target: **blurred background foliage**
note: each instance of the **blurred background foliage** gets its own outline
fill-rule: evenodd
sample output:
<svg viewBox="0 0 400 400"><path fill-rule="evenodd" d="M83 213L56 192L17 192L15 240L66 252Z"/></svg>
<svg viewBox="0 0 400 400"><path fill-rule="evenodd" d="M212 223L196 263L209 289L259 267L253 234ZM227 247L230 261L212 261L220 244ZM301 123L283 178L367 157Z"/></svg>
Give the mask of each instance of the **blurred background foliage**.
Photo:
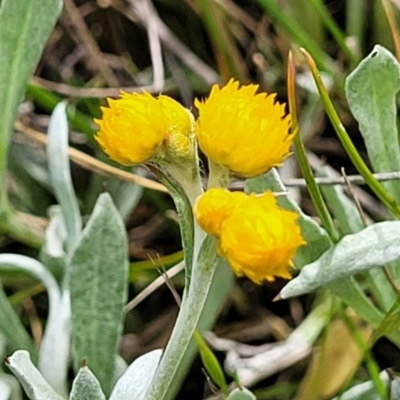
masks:
<svg viewBox="0 0 400 400"><path fill-rule="evenodd" d="M34 75L27 84L25 100L20 107L8 159L7 190L9 201L27 231L14 231L12 227L0 227L0 251L37 256L49 218L49 207L56 202L49 185L44 146L50 112L61 99L67 100L69 118L72 129L70 139L73 179L83 213L90 214L99 193L109 191L126 222L129 238L130 276L130 298L135 298L145 286L159 276L159 268L168 269L182 260L178 221L171 199L144 169L137 168L133 171L139 179L144 178L143 185L135 184L129 170L115 165L104 156L92 138L97 128L92 119L101 116L100 106L106 105L106 97L117 97L120 90L168 94L193 110L193 98L206 96L212 83L225 83L232 76L244 83L257 83L264 92L277 92L280 101L286 101L286 68L288 51L292 50L298 73L297 87L301 130L312 167L319 170L323 162L338 170L343 167L349 175L355 171L326 118L300 47L306 48L316 61L343 122L360 152L366 158L363 143L344 97L344 79L378 42L398 55L397 26L400 16L400 2L396 0L162 0L64 0L64 9L49 39ZM254 345L282 340L308 315L313 299L313 295L276 303L272 302L284 282L256 286L244 279L239 279L234 285L215 329L216 335ZM129 362L147 351L165 346L178 309L168 288L162 286L149 294L127 315L120 353ZM12 304L18 309L23 320L36 342L40 342L47 311L47 300L42 286L22 275L0 272ZM304 398L308 358L257 383L256 392L258 399L279 399ZM200 399L204 389L211 393L197 359L178 398ZM385 219L386 211L367 190L359 189L358 196L365 210L376 220ZM381 340L373 349L382 367L393 366L399 351L386 340ZM314 215L312 203L304 191L294 187L293 194L308 214ZM281 173L284 181L299 176L296 162L294 156ZM333 318L333 326L326 328L325 340L329 341L335 328L338 340L347 340L346 334ZM177 274L173 280L179 292L183 286L183 274ZM352 382L365 377L365 370L359 368ZM347 376L337 378L341 386L354 375L350 371ZM339 357L329 360L331 369L339 365ZM358 323L354 316L345 316Z"/></svg>

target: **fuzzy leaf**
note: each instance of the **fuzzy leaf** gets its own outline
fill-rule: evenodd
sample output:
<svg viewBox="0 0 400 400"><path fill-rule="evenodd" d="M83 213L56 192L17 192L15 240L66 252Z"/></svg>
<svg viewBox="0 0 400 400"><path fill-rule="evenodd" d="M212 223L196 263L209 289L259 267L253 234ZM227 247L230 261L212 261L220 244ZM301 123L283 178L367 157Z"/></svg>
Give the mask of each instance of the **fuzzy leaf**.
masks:
<svg viewBox="0 0 400 400"><path fill-rule="evenodd" d="M231 392L227 398L227 400L256 400L256 396L246 388L236 388Z"/></svg>
<svg viewBox="0 0 400 400"><path fill-rule="evenodd" d="M89 400L106 400L104 393L103 393L99 382L89 368L84 366L85 367L81 367L78 373L73 382L72 389L70 395L69 400L82 400L80 399Z"/></svg>
<svg viewBox="0 0 400 400"><path fill-rule="evenodd" d="M158 365L160 359L162 355L162 349L157 349L145 354L134 361L118 381L111 395L110 400L129 400L133 399L138 400L143 400L147 390L151 382Z"/></svg>
<svg viewBox="0 0 400 400"><path fill-rule="evenodd" d="M31 362L28 351L22 350L18 350L11 356L6 359L6 364L18 379L23 387L30 400L63 400L63 397L57 394Z"/></svg>
<svg viewBox="0 0 400 400"><path fill-rule="evenodd" d="M347 78L345 87L347 100L351 111L358 123L366 145L369 157L375 172L399 171L400 167L400 156L397 126L397 116L396 95L400 88L400 65L394 56L383 47L376 45L372 51ZM390 194L399 201L400 197L400 183L396 181L382 183Z"/></svg>
<svg viewBox="0 0 400 400"><path fill-rule="evenodd" d="M400 230L400 221L387 221L372 225L357 233L345 236L340 242L328 250L316 261L306 266L301 270L299 275L288 283L281 291L280 297L285 299L307 293L340 278L351 276L355 274L372 268L381 266L400 257L400 248L399 244Z"/></svg>
<svg viewBox="0 0 400 400"><path fill-rule="evenodd" d="M380 400L382 399L381 395L377 392L375 387L372 381L368 381L354 386L339 396L332 399L333 400ZM384 384L388 387L390 382L389 376L385 370L380 374L380 378Z"/></svg>
<svg viewBox="0 0 400 400"><path fill-rule="evenodd" d="M67 238L66 247L69 252L77 242L81 233L82 223L79 208L72 182L68 153L68 123L66 113L66 107L65 103L59 103L55 108L51 116L48 131L47 157L50 175L53 188L58 201L61 207L63 218L67 233Z"/></svg>
<svg viewBox="0 0 400 400"><path fill-rule="evenodd" d="M108 193L104 193L99 198L72 257L69 267L72 317L72 332L75 360L75 365L78 369L82 360L86 360L89 367L98 378L106 395L110 393L115 367L115 357L122 329L123 309L126 300L128 263L127 256L127 242L124 224Z"/></svg>

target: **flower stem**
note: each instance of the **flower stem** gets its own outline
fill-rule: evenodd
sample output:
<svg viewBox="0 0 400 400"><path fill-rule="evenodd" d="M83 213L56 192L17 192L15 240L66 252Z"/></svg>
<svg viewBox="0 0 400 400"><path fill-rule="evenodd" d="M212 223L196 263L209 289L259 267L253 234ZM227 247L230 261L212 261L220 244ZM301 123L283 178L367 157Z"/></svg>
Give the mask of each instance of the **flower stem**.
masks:
<svg viewBox="0 0 400 400"><path fill-rule="evenodd" d="M209 189L217 187L220 187L227 188L232 178L231 174L228 168L224 167L225 166L218 165L209 160L209 175L208 184L207 188Z"/></svg>
<svg viewBox="0 0 400 400"><path fill-rule="evenodd" d="M189 290L185 291L180 311L173 331L150 388L145 397L148 400L158 400L162 399L173 398L177 389L177 382L184 377L179 373L182 372L182 366L190 361L196 349L193 339L193 335L200 322L201 318L216 270L215 266L216 252L215 240L208 236L203 243L198 260L192 271L192 277Z"/></svg>
<svg viewBox="0 0 400 400"><path fill-rule="evenodd" d="M171 193L177 206L180 210L181 226L185 255L185 262L192 265L186 265L186 285L179 314L169 341L149 389L145 396L146 400L165 400L174 398L197 350L193 335L195 331L209 329L217 314L220 305L230 285L232 273L223 263L220 258L217 263L216 245L215 239L206 235L193 218L193 214L185 211L185 207L193 207L196 200L203 192L203 188L198 168L193 169L175 168L172 164L163 168L178 182L186 196L188 201L183 201L181 191L172 188ZM181 220L191 218L191 221Z"/></svg>

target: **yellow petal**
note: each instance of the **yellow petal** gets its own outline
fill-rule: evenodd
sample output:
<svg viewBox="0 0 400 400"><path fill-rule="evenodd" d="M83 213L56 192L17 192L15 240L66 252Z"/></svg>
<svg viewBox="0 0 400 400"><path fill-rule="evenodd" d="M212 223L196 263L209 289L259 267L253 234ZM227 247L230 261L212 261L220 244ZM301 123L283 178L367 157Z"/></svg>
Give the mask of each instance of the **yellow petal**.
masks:
<svg viewBox="0 0 400 400"><path fill-rule="evenodd" d="M102 107L103 114L101 119L94 121L100 126L95 138L109 157L120 164L129 165L144 163L152 158L163 144L166 139L173 138L181 148L186 143L183 137L175 140L174 135L188 135L191 130L192 120L187 110L172 98L162 95L156 98L145 92L141 94L137 93L130 94L122 92L118 100L108 99L108 107Z"/></svg>
<svg viewBox="0 0 400 400"><path fill-rule="evenodd" d="M220 254L225 257L231 266L238 275L245 275L255 282L260 283L264 280L273 280L277 276L287 278L291 277L289 270L292 265L292 260L298 247L305 244L300 228L296 222L298 215L294 212L285 210L277 206L273 193L268 192L262 195L251 195L234 208L232 214L222 222L220 233L219 248Z"/></svg>
<svg viewBox="0 0 400 400"><path fill-rule="evenodd" d="M270 191L260 195L252 194L248 196L241 192L232 192L219 188L214 188L199 197L194 207L194 214L200 226L208 233L218 238L218 253L227 260L234 271L239 276L245 275L256 283L261 283L265 280L273 280L277 277L291 278L290 269L293 265L292 260L298 247L306 243L297 224L298 214L281 208L277 205L275 197Z"/></svg>
<svg viewBox="0 0 400 400"><path fill-rule="evenodd" d="M150 159L164 139L168 126L160 102L148 93L141 94L137 93L129 94L122 92L120 98L116 100L108 99L109 108L102 108L103 114L102 118L95 121L99 126L99 130L95 138L101 146L105 153L113 160L124 165L140 164Z"/></svg>
<svg viewBox="0 0 400 400"><path fill-rule="evenodd" d="M231 192L225 189L219 188L213 188L204 193L203 195L198 198L194 206L194 215L201 228L207 233L219 237L221 226L223 222L232 212L233 208L237 206L241 201L246 199L246 195L242 192Z"/></svg>
<svg viewBox="0 0 400 400"><path fill-rule="evenodd" d="M285 106L275 101L275 94L269 95L262 93L256 94L259 85L247 85L240 87L238 81L230 80L223 88L214 85L208 99L204 101L195 100L195 104L199 111L199 116L196 126L196 131L200 148L210 160L217 164L225 166L238 175L245 177L256 176L263 173L273 167L279 166L290 153L290 146L294 136L289 133L290 125L290 118L285 112Z"/></svg>

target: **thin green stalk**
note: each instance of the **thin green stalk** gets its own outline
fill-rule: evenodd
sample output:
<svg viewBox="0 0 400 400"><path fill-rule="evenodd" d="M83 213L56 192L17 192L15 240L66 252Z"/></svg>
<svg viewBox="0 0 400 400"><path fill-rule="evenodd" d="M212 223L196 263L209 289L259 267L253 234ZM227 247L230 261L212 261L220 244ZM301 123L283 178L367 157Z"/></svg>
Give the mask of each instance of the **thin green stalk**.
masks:
<svg viewBox="0 0 400 400"><path fill-rule="evenodd" d="M303 143L301 137L297 117L296 99L295 90L295 67L292 59L292 55L290 51L288 61L288 71L287 76L288 96L292 125L292 130L295 137L294 142L296 150L296 153L302 174L307 184L307 188L318 215L321 220L323 226L329 235L331 240L335 243L339 241L339 235L323 198L308 161Z"/></svg>
<svg viewBox="0 0 400 400"><path fill-rule="evenodd" d="M146 400L165 400L175 398L178 389L197 350L193 335L196 330L200 332L209 329L215 318L225 295L229 289L232 273L222 260L217 258L215 239L206 235L194 219L191 210L197 198L203 193L203 189L196 157L191 166L179 167L170 164L163 167L174 180L166 183L176 185L172 189L172 195L180 214L181 232L184 245L186 268L186 284L179 314L169 341L146 396ZM182 190L176 187L178 181L183 191L186 199L182 199Z"/></svg>
<svg viewBox="0 0 400 400"><path fill-rule="evenodd" d="M353 66L357 64L359 60L356 56L354 52L347 46L345 34L341 30L335 21L329 13L324 5L321 0L310 0L310 2L319 15L323 23L327 29L332 35L344 53L348 58Z"/></svg>
<svg viewBox="0 0 400 400"><path fill-rule="evenodd" d="M156 400L165 399L167 394L177 377L178 368L184 357L189 353L195 351L193 347L193 335L199 323L202 312L209 293L212 281L216 272L215 265L216 250L215 241L209 238L204 243L200 254L200 258L192 270L192 277L189 290L185 292L179 314L173 331L158 368L149 392L145 395L147 400Z"/></svg>
<svg viewBox="0 0 400 400"><path fill-rule="evenodd" d="M223 63L221 70L226 72L229 77L233 77L241 81L246 80L247 74L241 57L226 25L227 25L224 13L225 11L219 7L220 6L213 1L207 0L197 0L196 2L201 11L202 16L206 26L215 45L217 54L217 59Z"/></svg>
<svg viewBox="0 0 400 400"><path fill-rule="evenodd" d="M216 164L210 160L208 160L209 170L209 175L207 189L215 188L218 187L227 188L232 179L232 176L228 168L221 165Z"/></svg>
<svg viewBox="0 0 400 400"><path fill-rule="evenodd" d="M47 111L52 112L56 105L60 103L64 99L59 96L40 87L28 83L27 85L26 92L33 100L37 104L44 108ZM83 114L76 110L71 107L67 107L67 115L70 123L73 128L87 135L90 140L96 131L92 119Z"/></svg>
<svg viewBox="0 0 400 400"><path fill-rule="evenodd" d="M290 13L293 17L297 19L308 35L312 37L315 42L319 47L323 48L325 41L325 29L322 23L320 16L316 13L314 8L311 4L309 0L286 0L286 4L288 4L288 9L290 9Z"/></svg>
<svg viewBox="0 0 400 400"><path fill-rule="evenodd" d="M307 47L315 59L320 68L327 71L332 69L333 61L318 45L308 33L303 28L296 19L286 12L283 12L281 7L277 4L276 0L258 0L258 2L271 18L275 20L289 35L291 39L303 47Z"/></svg>
<svg viewBox="0 0 400 400"><path fill-rule="evenodd" d="M345 324L349 330L354 340L361 351L363 352L366 363L367 368L370 375L373 383L382 400L388 399L388 394L385 386L379 376L380 372L379 366L374 359L368 346L360 336L356 328L348 316L343 311L342 317Z"/></svg>
<svg viewBox="0 0 400 400"><path fill-rule="evenodd" d="M149 165L149 167L162 181L168 188L173 199L179 215L185 263L185 289L179 314L173 331L158 368L149 392L145 399L163 399L176 389L176 383L180 380L179 373L180 364L189 362L196 352L192 337L198 325L212 280L215 271L213 265L203 265L197 260L205 235L193 218L191 209L198 196L203 193L202 183L197 168L190 173L191 168L181 168L173 164L166 164L163 169L169 172L167 176L160 170ZM198 165L196 161L193 165Z"/></svg>
<svg viewBox="0 0 400 400"><path fill-rule="evenodd" d="M395 201L387 192L380 183L373 175L353 144L338 115L331 101L328 93L323 83L315 62L311 56L305 49L301 49L306 58L308 64L310 68L326 111L331 122L337 134L339 139L357 170L362 176L371 189L380 200L396 217L400 219L400 207Z"/></svg>
<svg viewBox="0 0 400 400"><path fill-rule="evenodd" d="M347 35L356 38L359 42L360 48L363 49L364 43L365 30L366 20L367 22L366 14L368 3L364 0L347 0L346 5L346 31Z"/></svg>
<svg viewBox="0 0 400 400"><path fill-rule="evenodd" d="M42 246L44 238L44 232L31 229L20 220L17 213L9 207L5 207L7 208L0 210L0 234L5 234L16 240L26 244L27 245L34 248L39 248Z"/></svg>

